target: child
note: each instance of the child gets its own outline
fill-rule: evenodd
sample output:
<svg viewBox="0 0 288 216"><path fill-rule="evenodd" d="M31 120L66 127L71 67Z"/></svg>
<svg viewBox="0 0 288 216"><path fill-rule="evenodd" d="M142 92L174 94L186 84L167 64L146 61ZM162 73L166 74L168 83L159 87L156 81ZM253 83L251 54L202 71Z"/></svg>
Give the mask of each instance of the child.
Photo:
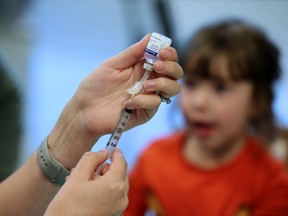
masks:
<svg viewBox="0 0 288 216"><path fill-rule="evenodd" d="M272 44L262 31L240 20L228 20L216 24L204 27L191 39L187 46L181 61L184 71L183 87L180 98L180 103L186 124L185 129L153 143L141 155L131 173L130 178L129 206L124 215L142 215L149 209L154 211L156 215L170 215L174 216L193 215L210 216L237 215L288 215L288 181L287 174L282 166L270 156L265 146L273 139L275 130L271 105L273 98L272 86L275 80L280 76L279 57L279 52L276 46Z"/></svg>

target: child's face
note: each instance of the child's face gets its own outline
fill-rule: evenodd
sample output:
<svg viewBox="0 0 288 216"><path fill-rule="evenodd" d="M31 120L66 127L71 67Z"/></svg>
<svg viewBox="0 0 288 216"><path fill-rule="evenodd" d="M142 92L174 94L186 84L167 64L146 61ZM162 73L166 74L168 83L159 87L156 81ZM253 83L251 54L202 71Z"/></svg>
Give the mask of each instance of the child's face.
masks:
<svg viewBox="0 0 288 216"><path fill-rule="evenodd" d="M180 102L185 117L190 138L204 145L211 150L216 149L235 144L240 141L245 137L247 129L252 112L252 84L247 81L232 81L229 77L229 72L227 68L225 59L221 58L212 64L212 69L213 73L220 73L221 80L211 79L194 78L186 77L183 90L182 90Z"/></svg>

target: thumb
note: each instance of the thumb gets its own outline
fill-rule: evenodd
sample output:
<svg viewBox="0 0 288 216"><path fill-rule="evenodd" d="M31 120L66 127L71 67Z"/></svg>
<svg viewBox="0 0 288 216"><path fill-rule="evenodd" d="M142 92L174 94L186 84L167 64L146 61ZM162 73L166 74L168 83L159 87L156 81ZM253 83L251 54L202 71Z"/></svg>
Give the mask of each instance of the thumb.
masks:
<svg viewBox="0 0 288 216"><path fill-rule="evenodd" d="M114 179L121 180L125 180L127 173L127 163L121 151L117 148L114 151L112 158L112 161L108 171L110 174L114 176Z"/></svg>
<svg viewBox="0 0 288 216"><path fill-rule="evenodd" d="M108 66L114 68L119 68L117 69L125 68L129 67L134 64L138 61L144 56L144 52L148 42L151 36L151 34L148 34L140 41L132 45L128 48L122 52L107 60L103 65Z"/></svg>
<svg viewBox="0 0 288 216"><path fill-rule="evenodd" d="M80 160L71 174L71 177L75 179L82 180L89 180L94 173L98 166L104 162L108 157L108 153L106 150L102 150L98 152L88 152L84 153L84 154Z"/></svg>

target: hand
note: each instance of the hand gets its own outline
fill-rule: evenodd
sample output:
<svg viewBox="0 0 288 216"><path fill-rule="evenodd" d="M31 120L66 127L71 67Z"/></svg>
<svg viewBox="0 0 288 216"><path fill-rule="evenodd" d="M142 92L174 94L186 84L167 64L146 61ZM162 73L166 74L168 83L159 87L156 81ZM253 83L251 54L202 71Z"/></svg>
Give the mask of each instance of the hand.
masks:
<svg viewBox="0 0 288 216"><path fill-rule="evenodd" d="M177 59L177 52L172 48L168 48L159 53L162 61L156 62L154 69L156 73L154 73L154 79L147 82L151 85L153 80L155 86L148 88L146 84L146 93L154 93L152 94L145 94L137 96L128 101L130 103L123 103L132 96L127 93L127 89L131 87L135 82L140 80L144 73L143 65L144 61L143 56L145 48L148 42L149 37L146 38L118 55L106 61L83 81L75 95L76 100L83 108L83 113L86 113L85 125L90 134L98 133L103 134L111 133L114 129L125 104L127 108L136 109L129 122L128 128L147 122L155 113L160 104L160 100L159 96L155 94L155 91L161 91L163 96L170 98L175 95L180 91L180 85L175 81L183 75L182 68L176 63Z"/></svg>
<svg viewBox="0 0 288 216"><path fill-rule="evenodd" d="M144 82L144 94L128 99L132 96L127 93L127 89L131 87L135 82L140 80L144 73L143 64L145 60L143 59L144 51L151 35L149 35L139 42L133 45L123 52L109 59L97 68L82 81L76 92L62 113L55 127L49 137L48 144L54 156L68 168L74 167L83 153L90 150L99 137L113 131L116 125L122 111L125 106L134 110L129 122L127 129L146 122L154 116L161 102L159 95L154 92L158 91L165 97L169 98L180 92L180 85L177 81L183 75L183 71L179 64L176 62L178 57L175 48L169 47L161 50L159 54L161 59L154 64L154 71L151 75L151 79Z"/></svg>
<svg viewBox="0 0 288 216"><path fill-rule="evenodd" d="M44 216L54 215L53 216L71 215L69 216L78 215L87 215L91 216L96 215L108 216L112 215L116 215L123 212L128 207L128 199L127 195L128 191L127 165L122 154L119 150L115 150L112 158L112 162L107 171L101 176L100 175L94 176L95 171L99 165L103 163L108 157L107 151L101 151L97 153L88 152L83 155L76 167L67 179L65 184L64 184L50 204Z"/></svg>

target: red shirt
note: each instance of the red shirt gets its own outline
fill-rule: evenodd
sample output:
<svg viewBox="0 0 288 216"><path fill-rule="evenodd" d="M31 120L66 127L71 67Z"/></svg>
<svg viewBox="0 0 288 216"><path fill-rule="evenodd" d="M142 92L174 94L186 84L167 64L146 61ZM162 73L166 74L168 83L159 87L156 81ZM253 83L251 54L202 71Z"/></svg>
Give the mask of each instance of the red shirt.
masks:
<svg viewBox="0 0 288 216"><path fill-rule="evenodd" d="M182 147L185 137L183 133L178 133L169 137L155 141L150 147L145 150L138 160L130 175L129 205L124 215L126 216L130 215L137 216L144 215L145 211L151 206L160 215L180 216L187 215L215 216L236 215L240 213L246 213L246 215L288 215L288 178L284 167L271 157L262 145L256 139L248 138L245 146L241 153L232 161L224 166L211 170L206 170L196 167L189 163L183 158Z"/></svg>

